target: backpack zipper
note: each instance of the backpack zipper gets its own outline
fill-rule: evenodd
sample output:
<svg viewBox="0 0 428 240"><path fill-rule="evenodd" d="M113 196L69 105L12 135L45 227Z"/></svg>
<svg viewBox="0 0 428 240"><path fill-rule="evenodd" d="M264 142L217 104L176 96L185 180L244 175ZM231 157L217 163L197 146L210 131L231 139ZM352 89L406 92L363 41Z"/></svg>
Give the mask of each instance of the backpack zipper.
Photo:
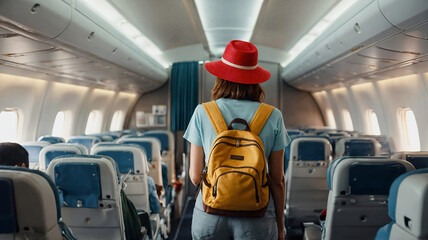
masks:
<svg viewBox="0 0 428 240"><path fill-rule="evenodd" d="M239 169L244 168L248 168L252 169L256 171L258 177L260 177L259 173L257 169L253 167L247 166L236 167L227 165L222 165L218 167L212 172L214 172L218 169L224 167Z"/></svg>
<svg viewBox="0 0 428 240"><path fill-rule="evenodd" d="M216 180L216 183L214 184L212 193L213 197L216 197L217 193L217 186L219 178L223 175L230 173L238 173L250 176L253 180L255 188L255 192L256 198L257 203L259 203L259 195L257 187L256 179L250 174L244 172L236 171L228 171L230 172L226 172L219 175Z"/></svg>

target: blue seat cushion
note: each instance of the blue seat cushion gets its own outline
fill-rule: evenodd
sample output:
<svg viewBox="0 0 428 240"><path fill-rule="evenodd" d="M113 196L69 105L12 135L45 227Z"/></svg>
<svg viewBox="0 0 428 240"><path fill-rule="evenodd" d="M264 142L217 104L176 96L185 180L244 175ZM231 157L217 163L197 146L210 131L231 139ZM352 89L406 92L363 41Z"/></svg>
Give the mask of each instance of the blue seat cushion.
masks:
<svg viewBox="0 0 428 240"><path fill-rule="evenodd" d="M399 163L359 163L355 162L350 164L349 171L349 180L350 194L356 195L360 195L362 194L366 195L370 194L377 195L388 195L390 187L392 183L396 178L402 174L406 173L406 167Z"/></svg>
<svg viewBox="0 0 428 240"><path fill-rule="evenodd" d="M0 178L0 234L6 234L15 233L18 231L16 214L14 194L12 180L4 178Z"/></svg>
<svg viewBox="0 0 428 240"><path fill-rule="evenodd" d="M67 155L74 155L77 153L73 151L72 151L54 150L52 151L46 152L45 157L45 162L46 168L50 163L51 161L57 157Z"/></svg>
<svg viewBox="0 0 428 240"><path fill-rule="evenodd" d="M63 201L60 206L70 207L97 208L98 206L98 201L101 197L100 170L98 164L77 162L66 162L57 164L54 169L55 177L55 183L62 194Z"/></svg>
<svg viewBox="0 0 428 240"><path fill-rule="evenodd" d="M299 143L298 150L298 160L307 161L324 161L325 159L325 145L323 142L319 141L304 141Z"/></svg>
<svg viewBox="0 0 428 240"><path fill-rule="evenodd" d="M129 173L134 174L134 156L132 152L128 151L109 151L105 150L107 151L101 151L96 154L98 155L102 155L111 157L118 165L119 169L120 174L125 174Z"/></svg>
<svg viewBox="0 0 428 240"><path fill-rule="evenodd" d="M354 139L356 140L351 140L345 143L345 155L348 156L375 156L375 151L374 146L372 141L363 139Z"/></svg>

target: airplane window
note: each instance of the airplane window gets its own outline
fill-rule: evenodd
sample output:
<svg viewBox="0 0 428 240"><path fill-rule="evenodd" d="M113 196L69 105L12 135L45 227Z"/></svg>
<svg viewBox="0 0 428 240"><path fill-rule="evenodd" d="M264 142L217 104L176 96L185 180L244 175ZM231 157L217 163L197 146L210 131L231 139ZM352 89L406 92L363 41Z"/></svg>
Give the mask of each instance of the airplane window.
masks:
<svg viewBox="0 0 428 240"><path fill-rule="evenodd" d="M328 124L330 127L335 129L336 128L337 128L335 119L333 113L331 109L327 109L326 112L328 123Z"/></svg>
<svg viewBox="0 0 428 240"><path fill-rule="evenodd" d="M118 110L118 111L115 112L112 119L110 127L110 131L118 131L123 130L124 115L123 111Z"/></svg>
<svg viewBox="0 0 428 240"><path fill-rule="evenodd" d="M381 135L380 129L377 116L374 110L369 110L369 116L370 130L370 134L377 135Z"/></svg>
<svg viewBox="0 0 428 240"><path fill-rule="evenodd" d="M0 142L15 142L17 141L18 133L18 127L19 115L17 110L13 109L4 109L0 110Z"/></svg>
<svg viewBox="0 0 428 240"><path fill-rule="evenodd" d="M344 109L342 112L343 116L343 126L344 130L353 131L354 129L352 119L348 110Z"/></svg>
<svg viewBox="0 0 428 240"><path fill-rule="evenodd" d="M420 151L420 141L418 128L415 116L413 111L409 108L406 108L402 110L401 115L402 123L402 127L404 131L406 143L407 144L406 148L408 148L405 150L414 151Z"/></svg>
<svg viewBox="0 0 428 240"><path fill-rule="evenodd" d="M52 136L54 136L65 137L65 133L66 129L65 130L66 117L66 113L63 111L61 111L57 113L53 127L52 132Z"/></svg>
<svg viewBox="0 0 428 240"><path fill-rule="evenodd" d="M92 134L101 132L102 124L102 115L100 111L93 110L89 115L85 131L85 134Z"/></svg>

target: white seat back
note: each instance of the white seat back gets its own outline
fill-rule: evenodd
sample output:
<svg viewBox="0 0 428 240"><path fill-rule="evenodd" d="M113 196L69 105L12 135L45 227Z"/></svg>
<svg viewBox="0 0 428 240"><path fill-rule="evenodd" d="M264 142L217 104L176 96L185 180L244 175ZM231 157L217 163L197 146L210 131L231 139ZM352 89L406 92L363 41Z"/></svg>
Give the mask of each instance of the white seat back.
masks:
<svg viewBox="0 0 428 240"><path fill-rule="evenodd" d="M148 175L152 177L155 183L156 184L162 186L162 158L160 152L160 143L158 139L154 138L147 138L134 137L130 138L121 138L117 140L117 143L128 144L134 144L140 146L145 151L147 160L149 164L149 171Z"/></svg>
<svg viewBox="0 0 428 240"><path fill-rule="evenodd" d="M333 161L328 170L328 174L327 178L330 191L328 200L326 221L325 223L326 239L331 240L347 239L351 240L370 239L374 238L378 229L390 221L388 217L388 197L389 189L392 183L398 176L414 169L412 165L406 161L400 160L376 157L343 157Z"/></svg>
<svg viewBox="0 0 428 240"><path fill-rule="evenodd" d="M124 239L124 227L120 191L121 187L119 174L116 164L111 158L103 156L77 155L73 155L55 158L49 165L47 172L49 176L53 179L59 190L62 201L61 209L63 218L78 239Z"/></svg>
<svg viewBox="0 0 428 240"><path fill-rule="evenodd" d="M61 217L59 206L58 194L50 178L43 173L38 171L19 167L12 167L0 166L0 202L2 203L0 206L0 239L36 239L53 240L62 239L61 229L58 222Z"/></svg>
<svg viewBox="0 0 428 240"><path fill-rule="evenodd" d="M428 169L422 169L410 172L401 176L395 180L390 189L389 202L389 216L394 221L379 230L375 240L400 240L404 239L409 240L424 240L428 239L428 230L427 226L428 222Z"/></svg>
<svg viewBox="0 0 428 240"><path fill-rule="evenodd" d="M39 161L40 151L46 146L50 144L49 142L42 141L40 142L25 142L21 144L27 151L29 156L29 168L38 170L39 168Z"/></svg>
<svg viewBox="0 0 428 240"><path fill-rule="evenodd" d="M47 171L46 170L49 164L54 158L65 155L74 155L83 154L85 153L81 146L73 144L63 143L59 143L57 144L53 144L46 146L40 151L39 160L39 170L43 171Z"/></svg>
<svg viewBox="0 0 428 240"><path fill-rule="evenodd" d="M143 210L150 213L150 206L149 202L147 176L149 167L146 159L146 155L143 149L136 145L124 144L102 144L102 143L94 146L91 151L91 155L98 155L109 156L117 163L122 179L125 183L126 187L124 190L128 197L133 203L137 210Z"/></svg>
<svg viewBox="0 0 428 240"><path fill-rule="evenodd" d="M357 137L346 137L338 140L335 145L335 157L350 156L360 156L364 157L371 156L379 156L381 147L379 143L373 138Z"/></svg>
<svg viewBox="0 0 428 240"><path fill-rule="evenodd" d="M319 217L319 213L326 208L328 195L328 188L326 179L328 166L331 159L331 147L330 143L326 138L306 136L301 136L293 139L290 146L290 160L286 175L287 183L286 211L287 227L300 226L301 223L311 221L317 221Z"/></svg>
<svg viewBox="0 0 428 240"><path fill-rule="evenodd" d="M160 141L161 145L162 161L166 163L168 167L168 185L172 185L172 181L175 180L176 175L175 174L175 143L174 136L172 132L167 130L153 130L143 133L143 137L152 137L156 138Z"/></svg>

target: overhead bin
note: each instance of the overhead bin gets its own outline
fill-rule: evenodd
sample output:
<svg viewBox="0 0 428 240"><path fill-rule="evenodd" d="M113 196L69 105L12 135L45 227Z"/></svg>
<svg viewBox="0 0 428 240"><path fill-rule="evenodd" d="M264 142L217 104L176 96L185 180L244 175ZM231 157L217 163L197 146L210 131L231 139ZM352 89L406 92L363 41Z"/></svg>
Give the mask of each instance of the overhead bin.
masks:
<svg viewBox="0 0 428 240"><path fill-rule="evenodd" d="M410 28L416 28L428 19L428 5L426 0L413 0L409 1L393 0L365 0L357 3L356 8L351 10L352 14L346 13L335 23L316 41L310 46L298 57L283 69L281 76L288 83L298 88L311 91L320 90L324 87L334 83L341 87L348 80L361 76L365 76L369 73L396 64L400 61L409 61L408 50L397 46L385 50L382 43L400 36ZM393 51L406 53L399 58L389 59L385 57L388 50L390 55Z"/></svg>
<svg viewBox="0 0 428 240"><path fill-rule="evenodd" d="M134 44L119 33L108 23L95 14L84 5L77 3L73 11L73 16L69 25L56 39L71 46L88 52L95 56L116 64L144 76L148 79L162 83L167 80L167 73L166 69L143 52Z"/></svg>
<svg viewBox="0 0 428 240"><path fill-rule="evenodd" d="M36 1L32 0L0 0L0 16L4 17L24 27L29 30L42 34L50 38L53 38L57 36L66 29L71 19L72 11L71 0L40 0Z"/></svg>

